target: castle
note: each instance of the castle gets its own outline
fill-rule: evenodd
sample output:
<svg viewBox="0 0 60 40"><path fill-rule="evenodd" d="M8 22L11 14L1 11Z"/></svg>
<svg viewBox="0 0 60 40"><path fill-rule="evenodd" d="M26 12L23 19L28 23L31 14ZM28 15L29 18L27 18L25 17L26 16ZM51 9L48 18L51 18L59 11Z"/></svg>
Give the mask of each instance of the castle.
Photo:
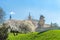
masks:
<svg viewBox="0 0 60 40"><path fill-rule="evenodd" d="M10 19L4 22L6 25L6 27L11 27L7 30L10 32L12 30L21 32L22 29L24 32L28 32L24 30L27 30L31 32L36 32L34 31L39 32L45 30L47 29L45 28L50 28L50 25L49 24L45 24L45 19L43 18L46 18L42 15L41 14L39 20L37 20L33 19L31 15L30 16L30 12L27 20L16 20L12 19L11 15L10 14Z"/></svg>
<svg viewBox="0 0 60 40"><path fill-rule="evenodd" d="M41 14L39 20L37 20L33 19L31 15L29 13L28 19L33 23L36 28L35 31L39 32L45 30L43 29L48 30L46 29L51 27L50 24L45 24L45 19L43 18L46 18L42 15Z"/></svg>

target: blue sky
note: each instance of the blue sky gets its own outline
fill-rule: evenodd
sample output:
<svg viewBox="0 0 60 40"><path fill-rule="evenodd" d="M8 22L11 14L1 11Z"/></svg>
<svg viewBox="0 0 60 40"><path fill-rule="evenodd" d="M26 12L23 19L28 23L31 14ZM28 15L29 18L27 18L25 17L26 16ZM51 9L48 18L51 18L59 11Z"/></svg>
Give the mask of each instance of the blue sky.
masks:
<svg viewBox="0 0 60 40"><path fill-rule="evenodd" d="M50 22L56 23L60 25L60 0L0 0L0 7L2 7L6 13L6 15L7 13L6 18L9 19L9 16L11 12L12 12L16 13L12 15L12 18L15 19L27 19L27 18L29 14L30 11L32 18L36 19L40 19L39 18L41 14L45 16L46 23L48 24L52 23Z"/></svg>

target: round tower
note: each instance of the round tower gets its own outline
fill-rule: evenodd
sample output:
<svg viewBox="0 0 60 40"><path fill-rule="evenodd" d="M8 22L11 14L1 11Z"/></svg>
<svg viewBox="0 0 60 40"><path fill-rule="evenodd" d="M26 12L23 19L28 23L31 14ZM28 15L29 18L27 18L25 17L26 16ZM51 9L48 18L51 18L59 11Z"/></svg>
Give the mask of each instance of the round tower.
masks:
<svg viewBox="0 0 60 40"><path fill-rule="evenodd" d="M42 15L40 15L39 24L40 27L43 27L45 23L45 19L43 18L46 18Z"/></svg>

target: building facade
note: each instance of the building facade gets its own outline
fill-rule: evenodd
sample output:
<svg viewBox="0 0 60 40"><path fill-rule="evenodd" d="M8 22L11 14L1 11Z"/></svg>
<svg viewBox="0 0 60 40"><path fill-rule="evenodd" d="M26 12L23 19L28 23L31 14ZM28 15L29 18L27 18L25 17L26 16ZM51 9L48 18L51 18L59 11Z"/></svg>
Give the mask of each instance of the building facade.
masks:
<svg viewBox="0 0 60 40"><path fill-rule="evenodd" d="M45 19L43 18L46 18L42 15L41 14L39 20L33 19L31 15L30 14L29 12L28 20L17 20L11 19L11 15L10 14L10 19L6 21L5 22L6 26L11 28L9 29L12 30L13 30L21 32L21 30L22 30L26 31L25 30L32 32L36 32L34 31L38 32L43 31L45 29L50 27L50 25L49 24L45 24ZM23 24L23 25L22 26L22 24ZM26 29L24 29L24 28L25 28Z"/></svg>

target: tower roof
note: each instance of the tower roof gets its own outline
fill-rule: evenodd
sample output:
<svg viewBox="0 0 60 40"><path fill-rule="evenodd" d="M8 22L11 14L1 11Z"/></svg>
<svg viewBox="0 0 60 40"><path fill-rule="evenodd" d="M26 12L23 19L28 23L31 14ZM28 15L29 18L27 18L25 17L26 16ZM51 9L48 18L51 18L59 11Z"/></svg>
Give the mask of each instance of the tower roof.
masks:
<svg viewBox="0 0 60 40"><path fill-rule="evenodd" d="M32 18L30 12L29 13L28 19L31 20Z"/></svg>
<svg viewBox="0 0 60 40"><path fill-rule="evenodd" d="M40 15L40 17L45 18L43 15Z"/></svg>

